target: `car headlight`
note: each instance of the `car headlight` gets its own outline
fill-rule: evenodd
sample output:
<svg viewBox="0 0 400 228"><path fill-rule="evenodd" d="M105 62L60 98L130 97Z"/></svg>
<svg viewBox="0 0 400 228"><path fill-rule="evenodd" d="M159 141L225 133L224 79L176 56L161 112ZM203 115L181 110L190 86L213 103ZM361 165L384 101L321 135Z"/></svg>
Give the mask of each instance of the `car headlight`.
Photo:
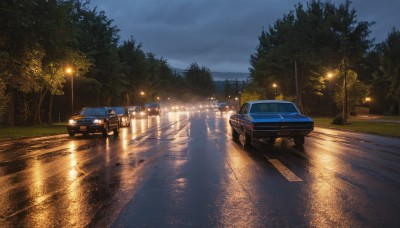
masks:
<svg viewBox="0 0 400 228"><path fill-rule="evenodd" d="M141 116L145 115L145 112L140 112L140 115L143 115Z"/></svg>
<svg viewBox="0 0 400 228"><path fill-rule="evenodd" d="M76 124L76 120L72 119L69 119L69 124L72 125Z"/></svg>
<svg viewBox="0 0 400 228"><path fill-rule="evenodd" d="M103 124L103 120L97 119L96 119L92 122L95 124Z"/></svg>

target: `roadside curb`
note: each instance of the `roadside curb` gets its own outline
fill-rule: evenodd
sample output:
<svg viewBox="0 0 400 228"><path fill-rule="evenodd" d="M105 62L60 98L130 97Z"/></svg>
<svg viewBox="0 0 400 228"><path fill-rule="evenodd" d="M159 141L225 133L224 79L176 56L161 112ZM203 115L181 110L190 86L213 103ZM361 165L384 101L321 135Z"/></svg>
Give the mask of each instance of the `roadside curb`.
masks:
<svg viewBox="0 0 400 228"><path fill-rule="evenodd" d="M373 135L378 136L387 137L391 138L400 139L400 136L396 136L386 135L374 132L364 132L355 130L345 129L340 129L332 127L329 127L315 126L319 128L323 128L333 130L348 132L356 133L360 133Z"/></svg>
<svg viewBox="0 0 400 228"><path fill-rule="evenodd" d="M50 139L55 138L61 138L66 137L69 135L65 133L61 134L57 134L45 135L37 136L27 137L29 136L23 137L19 137L14 139L12 138L1 138L0 140L0 144L7 142L13 142L25 140L39 140L41 138L46 138Z"/></svg>

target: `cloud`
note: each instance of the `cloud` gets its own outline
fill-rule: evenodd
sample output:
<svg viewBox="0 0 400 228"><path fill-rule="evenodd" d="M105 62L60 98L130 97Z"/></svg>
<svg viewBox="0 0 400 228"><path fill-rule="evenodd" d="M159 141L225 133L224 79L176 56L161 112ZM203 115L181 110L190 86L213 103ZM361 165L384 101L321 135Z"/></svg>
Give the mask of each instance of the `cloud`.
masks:
<svg viewBox="0 0 400 228"><path fill-rule="evenodd" d="M99 10L104 10L109 18L114 20L116 25L121 29L120 33L123 39L128 39L131 35L139 42L143 43L143 49L148 52L154 52L157 56L166 58L172 67L185 68L195 61L216 71L248 72L250 55L255 51L262 28L266 28L294 8L299 1L287 0L160 0L92 0L90 5L97 6ZM396 16L400 5L400 1L394 0L384 0L380 1L368 0L354 0L352 6L356 8L359 21L376 21L375 25L371 27L372 31L371 36L380 41L384 39L391 28L395 26L400 29L400 23ZM340 3L345 2L341 0L331 2ZM300 0L304 5L308 1Z"/></svg>

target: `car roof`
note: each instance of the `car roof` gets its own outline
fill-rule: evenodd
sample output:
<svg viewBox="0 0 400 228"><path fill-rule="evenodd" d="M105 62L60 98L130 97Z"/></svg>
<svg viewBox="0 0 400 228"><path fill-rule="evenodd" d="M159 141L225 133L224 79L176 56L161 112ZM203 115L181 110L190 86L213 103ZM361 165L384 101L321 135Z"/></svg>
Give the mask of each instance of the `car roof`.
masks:
<svg viewBox="0 0 400 228"><path fill-rule="evenodd" d="M290 103L292 104L293 102L281 100L258 100L254 101L249 101L245 103L251 104L266 103Z"/></svg>

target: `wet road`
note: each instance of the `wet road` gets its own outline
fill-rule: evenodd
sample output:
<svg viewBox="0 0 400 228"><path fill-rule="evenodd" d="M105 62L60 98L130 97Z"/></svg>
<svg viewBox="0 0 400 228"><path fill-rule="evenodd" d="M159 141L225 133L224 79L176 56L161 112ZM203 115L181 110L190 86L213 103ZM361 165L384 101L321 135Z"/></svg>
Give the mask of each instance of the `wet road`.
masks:
<svg viewBox="0 0 400 228"><path fill-rule="evenodd" d="M231 140L231 130L228 124L228 114L209 113L173 113L141 120L133 120L131 127L121 129L119 137L110 135L105 139L100 135L78 136L72 139L66 135L0 143L0 227L18 226L41 227L57 226L70 227L95 226L136 227L140 226L157 227L217 226L242 227L290 226L341 227L400 227L400 139L317 128L306 140L304 148L295 148L291 140L277 140L272 146L260 141L255 142L252 148L244 149L240 143Z"/></svg>

